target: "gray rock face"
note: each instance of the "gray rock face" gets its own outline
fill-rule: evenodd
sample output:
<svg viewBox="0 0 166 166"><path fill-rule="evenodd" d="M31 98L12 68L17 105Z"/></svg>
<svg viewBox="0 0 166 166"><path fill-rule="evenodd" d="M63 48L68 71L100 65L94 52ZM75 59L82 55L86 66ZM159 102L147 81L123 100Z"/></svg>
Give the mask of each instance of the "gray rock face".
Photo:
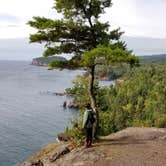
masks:
<svg viewBox="0 0 166 166"><path fill-rule="evenodd" d="M114 133L106 137L107 138L111 140L126 140L124 139L129 140L153 140L164 139L165 136L166 138L166 129L164 128L154 128L150 127L152 128L144 127L129 127L129 128L122 130L116 133Z"/></svg>
<svg viewBox="0 0 166 166"><path fill-rule="evenodd" d="M68 146L64 146L66 145L63 146L58 148L54 151L50 157L50 162L53 162L59 158L61 158L59 157L70 152L70 148L69 150Z"/></svg>
<svg viewBox="0 0 166 166"><path fill-rule="evenodd" d="M64 133L59 133L57 136L59 141L65 141L65 142L70 140L70 137L68 136Z"/></svg>
<svg viewBox="0 0 166 166"><path fill-rule="evenodd" d="M44 166L43 162L40 160L35 161L31 162L31 166Z"/></svg>
<svg viewBox="0 0 166 166"><path fill-rule="evenodd" d="M133 166L140 166L144 165L149 166L165 166L166 160L165 154L166 154L166 128L147 128L131 127L118 132L101 138L101 141L94 143L91 148L79 147L76 148L69 143L67 144L64 142L60 142L58 147L54 149L47 154L41 157L40 158L44 165L45 166L91 166L95 164L97 166L111 166L109 165L118 166L122 165ZM28 161L22 164L17 166L36 166L30 164L32 163ZM39 166L44 166L42 165L36 165Z"/></svg>
<svg viewBox="0 0 166 166"><path fill-rule="evenodd" d="M39 159L38 160L32 161L25 161L24 163L16 165L14 166L45 166L43 162Z"/></svg>

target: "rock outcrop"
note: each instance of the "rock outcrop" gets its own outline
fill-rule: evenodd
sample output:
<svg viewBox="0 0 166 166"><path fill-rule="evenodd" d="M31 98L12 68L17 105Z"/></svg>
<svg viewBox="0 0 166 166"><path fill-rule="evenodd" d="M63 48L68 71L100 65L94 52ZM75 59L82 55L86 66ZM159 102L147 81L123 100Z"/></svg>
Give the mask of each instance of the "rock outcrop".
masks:
<svg viewBox="0 0 166 166"><path fill-rule="evenodd" d="M101 138L98 142L94 143L91 148L85 148L84 146L75 148L69 143L68 144L64 143L59 143L59 147L55 148L51 152L37 158L43 162L44 166L91 166L95 164L97 166L111 166L109 165L118 166L165 166L166 160L166 129L150 128L132 128L128 128L124 130L118 132ZM27 161L21 164L17 166L31 166L31 161ZM53 158L53 160L50 159Z"/></svg>

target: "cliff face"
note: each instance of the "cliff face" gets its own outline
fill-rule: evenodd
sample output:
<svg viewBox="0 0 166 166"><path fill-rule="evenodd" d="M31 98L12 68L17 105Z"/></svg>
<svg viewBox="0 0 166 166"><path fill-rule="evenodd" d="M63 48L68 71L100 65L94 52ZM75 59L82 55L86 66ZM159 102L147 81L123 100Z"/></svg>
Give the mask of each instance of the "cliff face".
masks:
<svg viewBox="0 0 166 166"><path fill-rule="evenodd" d="M34 58L32 61L32 65L41 66L48 66L48 64L52 61L67 61L64 57L58 56L54 56L50 57L44 57Z"/></svg>
<svg viewBox="0 0 166 166"><path fill-rule="evenodd" d="M165 166L166 160L166 129L148 128L129 128L102 138L99 142L94 143L92 147L90 148L81 147L75 148L69 143L61 143L57 144L55 148L48 152L48 147L43 149L42 153L38 153L32 160L27 161L17 166L32 166L33 162L38 162L38 166L91 166L94 164L98 166L111 166L109 165L118 166L144 166L142 165L151 166ZM42 154L45 150L45 153L42 157ZM40 159L41 162L36 160Z"/></svg>

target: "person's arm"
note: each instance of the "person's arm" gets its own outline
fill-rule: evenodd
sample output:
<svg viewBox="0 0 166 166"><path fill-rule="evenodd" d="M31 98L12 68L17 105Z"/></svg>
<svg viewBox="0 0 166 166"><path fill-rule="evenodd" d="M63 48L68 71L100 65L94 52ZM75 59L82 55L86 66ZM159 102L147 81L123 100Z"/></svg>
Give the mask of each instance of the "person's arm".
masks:
<svg viewBox="0 0 166 166"><path fill-rule="evenodd" d="M84 129L88 118L88 113L89 112L85 111L83 117L83 126L82 126Z"/></svg>

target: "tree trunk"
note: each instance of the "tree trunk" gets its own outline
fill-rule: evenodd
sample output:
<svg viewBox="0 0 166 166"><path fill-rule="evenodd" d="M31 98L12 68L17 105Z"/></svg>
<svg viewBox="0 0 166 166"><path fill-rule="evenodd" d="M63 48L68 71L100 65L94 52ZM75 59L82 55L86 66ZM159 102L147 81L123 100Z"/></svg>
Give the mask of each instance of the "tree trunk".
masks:
<svg viewBox="0 0 166 166"><path fill-rule="evenodd" d="M96 116L96 119L93 130L93 136L96 137L97 131L99 124L99 114L97 108L96 101L96 97L94 93L94 87L95 73L95 65L91 67L90 70L90 83L89 90L91 102L92 109L94 112Z"/></svg>

